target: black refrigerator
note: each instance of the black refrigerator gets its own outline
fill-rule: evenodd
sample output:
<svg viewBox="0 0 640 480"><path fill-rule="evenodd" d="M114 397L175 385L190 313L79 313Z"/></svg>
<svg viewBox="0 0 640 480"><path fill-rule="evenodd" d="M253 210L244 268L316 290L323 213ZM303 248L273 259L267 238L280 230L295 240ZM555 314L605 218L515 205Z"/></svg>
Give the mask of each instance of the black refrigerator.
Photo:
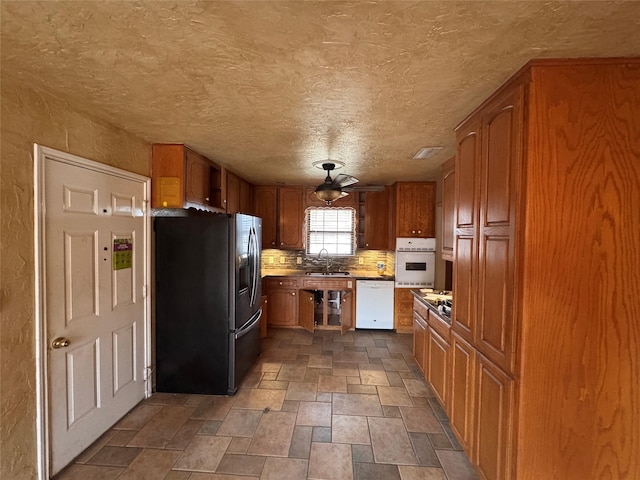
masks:
<svg viewBox="0 0 640 480"><path fill-rule="evenodd" d="M154 217L155 243L155 280L156 386L157 392L234 395L242 379L251 368L260 354L261 280L260 270L261 240L261 218L240 214L230 215L188 211L180 216L158 216Z"/></svg>

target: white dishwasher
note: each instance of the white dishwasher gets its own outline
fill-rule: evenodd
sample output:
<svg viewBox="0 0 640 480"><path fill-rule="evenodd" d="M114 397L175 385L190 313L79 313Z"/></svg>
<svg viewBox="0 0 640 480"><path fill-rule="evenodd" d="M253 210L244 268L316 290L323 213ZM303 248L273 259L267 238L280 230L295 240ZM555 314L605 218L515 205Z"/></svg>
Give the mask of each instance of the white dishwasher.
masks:
<svg viewBox="0 0 640 480"><path fill-rule="evenodd" d="M390 280L356 280L356 328L369 329L385 329L392 330L394 327L394 281Z"/></svg>

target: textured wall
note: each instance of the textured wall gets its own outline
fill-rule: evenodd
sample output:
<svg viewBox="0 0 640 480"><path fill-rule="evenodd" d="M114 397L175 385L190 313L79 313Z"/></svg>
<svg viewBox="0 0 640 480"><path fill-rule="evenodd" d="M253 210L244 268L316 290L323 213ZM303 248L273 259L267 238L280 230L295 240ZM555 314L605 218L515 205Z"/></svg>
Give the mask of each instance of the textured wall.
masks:
<svg viewBox="0 0 640 480"><path fill-rule="evenodd" d="M0 277L0 479L32 479L36 477L35 386L34 261L33 236L33 142L145 175L150 174L150 145L136 137L88 115L81 113L66 103L48 95L25 87L22 82L8 79L3 68L1 91L1 143L0 238L1 242Z"/></svg>

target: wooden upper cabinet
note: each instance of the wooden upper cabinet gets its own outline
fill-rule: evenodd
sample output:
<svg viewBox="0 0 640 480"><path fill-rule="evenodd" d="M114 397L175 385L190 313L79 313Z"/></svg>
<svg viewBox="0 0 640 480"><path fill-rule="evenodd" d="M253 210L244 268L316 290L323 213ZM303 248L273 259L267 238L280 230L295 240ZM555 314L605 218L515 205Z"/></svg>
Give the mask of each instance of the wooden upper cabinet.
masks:
<svg viewBox="0 0 640 480"><path fill-rule="evenodd" d="M442 256L443 260L454 261L455 231L455 157L442 164Z"/></svg>
<svg viewBox="0 0 640 480"><path fill-rule="evenodd" d="M315 187L304 187L304 207L327 207L326 202L318 199L314 192L315 192ZM330 206L333 207L351 207L355 208L357 203L357 197L358 193L353 192L348 195L344 197L338 199L332 202Z"/></svg>
<svg viewBox="0 0 640 480"><path fill-rule="evenodd" d="M363 206L365 210L363 218L364 222L364 243L361 247L366 249L383 250L389 249L389 238L390 224L389 220L390 200L390 193L391 187L385 187L385 190L381 192L366 192Z"/></svg>
<svg viewBox="0 0 640 480"><path fill-rule="evenodd" d="M435 204L436 182L399 182L395 184L396 191L395 194L395 207L396 237L421 237L426 238L435 237Z"/></svg>
<svg viewBox="0 0 640 480"><path fill-rule="evenodd" d="M254 206L253 201L254 189L253 185L244 179L240 178L239 210L241 213L254 214Z"/></svg>
<svg viewBox="0 0 640 480"><path fill-rule="evenodd" d="M457 132L457 147L455 185L455 203L456 207L455 228L472 228L476 226L478 211L478 200L479 170L481 147L480 139L481 131L481 116L477 115L465 123L463 127Z"/></svg>
<svg viewBox="0 0 640 480"><path fill-rule="evenodd" d="M227 213L236 213L253 214L254 210L253 203L253 185L242 178L236 175L231 172L227 172Z"/></svg>
<svg viewBox="0 0 640 480"><path fill-rule="evenodd" d="M227 172L227 213L231 214L240 212L240 183L241 179L237 176L231 172Z"/></svg>
<svg viewBox="0 0 640 480"><path fill-rule="evenodd" d="M278 192L278 227L279 249L291 249L298 250L303 248L302 226L304 221L303 192L303 187L279 187Z"/></svg>
<svg viewBox="0 0 640 480"><path fill-rule="evenodd" d="M226 186L225 173L223 168L183 144L153 144L152 149L152 208L196 208L215 211L225 210L225 192Z"/></svg>
<svg viewBox="0 0 640 480"><path fill-rule="evenodd" d="M278 248L277 243L277 225L278 220L277 216L278 200L278 187L272 186L256 186L254 192L254 214L262 219L262 248L267 249L271 248L273 249Z"/></svg>

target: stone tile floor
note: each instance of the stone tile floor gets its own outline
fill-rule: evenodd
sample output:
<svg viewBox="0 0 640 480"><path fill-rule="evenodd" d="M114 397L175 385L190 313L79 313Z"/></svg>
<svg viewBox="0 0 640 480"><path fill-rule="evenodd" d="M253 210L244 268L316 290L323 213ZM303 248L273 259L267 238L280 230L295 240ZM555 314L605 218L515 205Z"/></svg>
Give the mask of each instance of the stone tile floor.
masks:
<svg viewBox="0 0 640 480"><path fill-rule="evenodd" d="M259 479L395 480L476 480L476 475L449 428L446 416L416 367L411 354L411 336L384 332L358 331L341 336L340 332L321 330L311 334L302 330L272 329L263 344L263 354L234 397L157 393L141 403L81 455L56 480L92 479L237 480Z"/></svg>

